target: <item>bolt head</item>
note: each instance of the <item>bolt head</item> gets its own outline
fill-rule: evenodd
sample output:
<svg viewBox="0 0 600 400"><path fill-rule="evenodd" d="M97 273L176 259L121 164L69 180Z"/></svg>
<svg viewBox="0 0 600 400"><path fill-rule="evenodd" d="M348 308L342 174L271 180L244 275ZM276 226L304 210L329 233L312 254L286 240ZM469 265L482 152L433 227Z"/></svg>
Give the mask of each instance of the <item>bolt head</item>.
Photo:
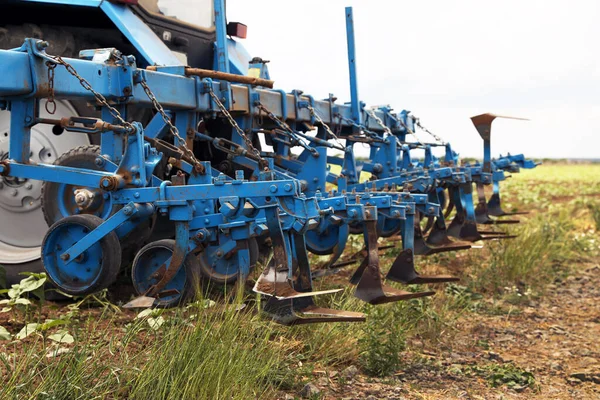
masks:
<svg viewBox="0 0 600 400"><path fill-rule="evenodd" d="M18 191L15 189L14 188L11 192L11 194L14 198L15 197L18 195Z"/></svg>
<svg viewBox="0 0 600 400"><path fill-rule="evenodd" d="M276 185L271 185L270 188L270 192L272 193L276 193L278 189Z"/></svg>
<svg viewBox="0 0 600 400"><path fill-rule="evenodd" d="M27 190L31 190L33 187L34 186L30 183L27 183L25 186L25 187Z"/></svg>

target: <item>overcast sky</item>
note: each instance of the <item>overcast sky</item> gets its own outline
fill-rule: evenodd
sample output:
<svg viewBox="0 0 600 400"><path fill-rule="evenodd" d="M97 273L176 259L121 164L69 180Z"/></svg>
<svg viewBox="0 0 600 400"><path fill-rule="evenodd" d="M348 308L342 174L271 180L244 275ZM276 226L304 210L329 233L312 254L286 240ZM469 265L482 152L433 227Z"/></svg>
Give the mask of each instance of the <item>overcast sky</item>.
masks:
<svg viewBox="0 0 600 400"><path fill-rule="evenodd" d="M325 98L331 91L342 101L349 101L349 92L344 7L354 6L360 98L369 105L390 104L398 111L408 109L421 119L423 125L452 143L462 156L481 156L483 145L468 117L486 112L527 118L531 121L496 120L492 131L493 155L509 151L535 157L575 157L600 158L600 23L600 0L551 1L511 0L498 1L468 0L453 1L321 0L288 1L280 0L227 0L229 21L240 21L249 25L248 38L242 42L252 55L270 60L269 68L278 88L288 90L301 89L317 98Z"/></svg>

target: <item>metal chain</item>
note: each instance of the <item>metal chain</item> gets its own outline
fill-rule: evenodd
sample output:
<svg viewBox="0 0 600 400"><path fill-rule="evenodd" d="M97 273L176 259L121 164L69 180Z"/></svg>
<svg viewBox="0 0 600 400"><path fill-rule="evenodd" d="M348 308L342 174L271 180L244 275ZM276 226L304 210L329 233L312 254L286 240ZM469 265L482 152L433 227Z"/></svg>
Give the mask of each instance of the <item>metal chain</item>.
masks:
<svg viewBox="0 0 600 400"><path fill-rule="evenodd" d="M392 133L391 129L386 125L383 122L376 114L374 111L375 110L366 110L367 114L375 120L377 124L383 128L385 132L391 135Z"/></svg>
<svg viewBox="0 0 600 400"><path fill-rule="evenodd" d="M158 101L145 80L141 80L140 84L153 105L155 109L161 116L163 120L167 125L172 135L181 143L179 147L184 153L191 162L196 166L201 165L199 159L198 161L193 152L187 145L186 141L179 133L178 128L174 125L162 106Z"/></svg>
<svg viewBox="0 0 600 400"><path fill-rule="evenodd" d="M215 103L221 111L226 118L230 124L238 134L244 141L247 147L251 152L255 154L261 164L266 168L267 162L261 157L260 152L253 146L252 142L245 133L240 127L224 105L220 100L216 94L211 86L208 87L209 94Z"/></svg>
<svg viewBox="0 0 600 400"><path fill-rule="evenodd" d="M113 118L115 118L122 126L126 127L129 131L133 132L134 128L132 124L124 120L118 110L114 107L109 104L107 100L102 94L95 91L89 82L78 74L74 67L65 61L59 56L53 56L47 55L54 61L56 65L60 65L64 66L67 71L73 76L78 79L82 87L93 94L97 102L102 106L106 107ZM54 69L47 64L49 69ZM52 84L51 83L53 89L53 82Z"/></svg>
<svg viewBox="0 0 600 400"><path fill-rule="evenodd" d="M56 111L57 106L55 101L54 80L55 73L55 69L57 65L50 62L47 62L46 64L48 68L48 72L49 92L47 101L45 105L45 109L49 114L54 115Z"/></svg>
<svg viewBox="0 0 600 400"><path fill-rule="evenodd" d="M315 120L321 124L326 131L330 138L335 140L336 141L338 145L343 146L340 141L338 137L324 121L318 114L314 108L309 103L306 107L309 111L309 112L315 119Z"/></svg>
<svg viewBox="0 0 600 400"><path fill-rule="evenodd" d="M297 132L292 129L284 120L280 119L272 112L265 107L262 103L258 102L256 107L267 115L267 117L277 124L283 131L286 134L293 140L292 144L298 145L316 155L318 154L318 150L314 148L309 146L301 140Z"/></svg>
<svg viewBox="0 0 600 400"><path fill-rule="evenodd" d="M50 86L50 99L45 107L48 107L48 103L54 103L54 68L58 65L62 65L73 76L78 79L82 87L92 93L99 104L107 109L113 118L114 118L122 125L132 132L134 131L133 125L129 122L125 120L117 109L109 104L107 99L100 93L94 90L90 83L84 78L79 75L75 68L65 61L59 56L48 56L54 60L56 64L48 63ZM169 117L166 113L145 81L140 83L158 113L160 113L165 123L168 125L171 132L181 143L180 147L183 151L185 156L193 163L196 168L201 165L192 151L188 148L185 140L180 136L177 128L172 123Z"/></svg>
<svg viewBox="0 0 600 400"><path fill-rule="evenodd" d="M419 139L415 132L410 129L407 124L405 124L403 120L400 117L398 120L401 125L405 128L408 133L412 135L419 145L424 146L424 145Z"/></svg>
<svg viewBox="0 0 600 400"><path fill-rule="evenodd" d="M438 142L442 144L446 144L446 142L439 136L433 133L422 125L421 126L420 119L418 118L416 118L416 124L419 128L427 133L431 136Z"/></svg>
<svg viewBox="0 0 600 400"><path fill-rule="evenodd" d="M259 102L256 106L258 108L267 115L267 117L277 124L280 128L290 133L294 132L292 128L283 120L279 119L276 115L266 108L263 104Z"/></svg>
<svg viewBox="0 0 600 400"><path fill-rule="evenodd" d="M352 119L344 117L340 114L337 114L337 117L342 121L344 121L348 123L352 126L361 130L366 136L367 137L373 141L377 141L380 142L384 140L376 134L378 133L371 131L365 126L357 123Z"/></svg>

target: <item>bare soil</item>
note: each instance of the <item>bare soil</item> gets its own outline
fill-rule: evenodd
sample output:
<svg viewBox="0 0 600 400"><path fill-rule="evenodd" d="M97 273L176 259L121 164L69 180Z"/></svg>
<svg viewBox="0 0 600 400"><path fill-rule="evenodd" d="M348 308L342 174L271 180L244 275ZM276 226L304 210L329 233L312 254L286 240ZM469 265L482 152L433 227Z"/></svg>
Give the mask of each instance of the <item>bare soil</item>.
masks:
<svg viewBox="0 0 600 400"><path fill-rule="evenodd" d="M487 302L482 310L465 313L457 323L454 332L442 340L436 348L419 348L419 342L411 342L410 350L405 356L405 369L398 372L393 378L377 379L358 374L349 379L343 378L344 372L316 371L314 383L321 391L321 398L330 399L600 399L600 267L597 262L575 268L575 272L564 280L550 283L544 295L539 298L511 304ZM513 366L532 373L535 378L534 385L519 385L509 389L506 384L493 387L487 373L490 369L509 370Z"/></svg>

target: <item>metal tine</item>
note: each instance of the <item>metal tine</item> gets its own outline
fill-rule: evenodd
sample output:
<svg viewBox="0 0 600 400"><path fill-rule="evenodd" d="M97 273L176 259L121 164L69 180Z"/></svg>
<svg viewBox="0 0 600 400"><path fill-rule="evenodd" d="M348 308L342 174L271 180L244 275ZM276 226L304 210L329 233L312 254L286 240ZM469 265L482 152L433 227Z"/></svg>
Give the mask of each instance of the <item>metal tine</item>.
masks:
<svg viewBox="0 0 600 400"><path fill-rule="evenodd" d="M383 284L379 264L377 236L377 223L376 219L369 219L364 222L364 230L365 242L367 245L367 256L363 261L353 276L351 281L357 282L357 287L355 292L355 296L360 299L371 304L380 304L434 295L435 292L431 291L425 292L410 292L404 291L387 286ZM367 207L367 211L374 215L375 212L374 207Z"/></svg>
<svg viewBox="0 0 600 400"><path fill-rule="evenodd" d="M253 290L257 293L274 297L281 300L325 294L333 293L341 291L343 289L338 289L316 292L299 292L295 290L290 281L290 267L289 263L290 257L288 257L290 249L289 241L286 242L279 218L277 207L270 207L265 209L267 224L272 242L273 253L273 257L265 269L256 282ZM291 257L293 263L294 257Z"/></svg>
<svg viewBox="0 0 600 400"><path fill-rule="evenodd" d="M448 239L448 242L442 245L434 247L430 247L424 239L423 234L420 223L420 219L421 215L417 212L415 217L415 221L414 248L414 255L424 255L426 256L439 253L447 252L470 249L472 247L468 244L460 243L454 243Z"/></svg>
<svg viewBox="0 0 600 400"><path fill-rule="evenodd" d="M499 193L493 193L489 200L487 204L488 210L488 214L492 216L499 217L506 216L521 215L525 215L530 213L526 211L518 212L505 212L501 207L501 202Z"/></svg>
<svg viewBox="0 0 600 400"><path fill-rule="evenodd" d="M286 325L294 325L325 322L361 322L365 320L365 314L317 307L311 296L337 292L342 289L312 292L312 279L304 235L299 233L284 233L281 227L277 207L270 207L265 209L266 218L273 247L273 258L255 284L254 291L270 297L262 307L262 311L276 322Z"/></svg>
<svg viewBox="0 0 600 400"><path fill-rule="evenodd" d="M406 284L428 284L439 283L456 282L460 280L459 278L448 275L420 275L416 270L414 266L414 257L412 249L404 249L396 258L386 277L386 279Z"/></svg>
<svg viewBox="0 0 600 400"><path fill-rule="evenodd" d="M492 219L489 214L488 205L485 195L485 191L483 183L479 182L476 184L478 196L478 203L475 210L476 218L478 224L490 225L495 224L516 224L521 222L518 220L510 220Z"/></svg>

